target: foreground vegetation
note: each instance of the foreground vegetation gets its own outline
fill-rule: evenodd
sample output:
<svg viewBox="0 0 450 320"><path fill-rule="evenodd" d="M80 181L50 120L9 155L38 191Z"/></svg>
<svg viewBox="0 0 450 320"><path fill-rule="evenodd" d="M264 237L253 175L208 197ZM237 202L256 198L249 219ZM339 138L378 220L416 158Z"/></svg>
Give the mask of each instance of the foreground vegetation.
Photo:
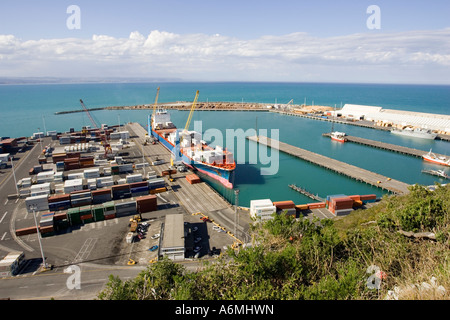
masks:
<svg viewBox="0 0 450 320"><path fill-rule="evenodd" d="M97 298L108 300L189 299L231 300L238 299L383 299L388 295L400 299L450 299L450 184L431 192L420 186L411 187L409 195L385 197L377 206L367 210L359 210L344 218L335 220L310 221L306 219L294 219L283 214L265 223L256 224L252 230L254 246L228 252L214 263L206 264L202 270L195 272L187 271L183 266L165 259L148 267L133 280L123 281L113 275L105 288ZM440 291L431 285L419 287L412 285L430 282L431 277L440 287ZM414 237L413 233L420 236L429 231L425 237Z"/></svg>

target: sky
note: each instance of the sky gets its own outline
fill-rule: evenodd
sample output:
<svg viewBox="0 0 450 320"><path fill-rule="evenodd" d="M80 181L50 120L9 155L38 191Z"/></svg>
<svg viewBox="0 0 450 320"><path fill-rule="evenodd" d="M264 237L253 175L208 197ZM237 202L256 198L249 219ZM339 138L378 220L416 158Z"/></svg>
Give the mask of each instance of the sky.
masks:
<svg viewBox="0 0 450 320"><path fill-rule="evenodd" d="M167 0L161 1L145 0L112 1L60 0L1 0L0 5L0 77L106 77L165 78L189 81L261 81L328 82L402 83L450 84L450 2L446 0L419 1L387 0L320 0L312 1L294 0L260 1L250 0ZM380 11L367 10L375 4ZM68 10L74 4L80 11Z"/></svg>

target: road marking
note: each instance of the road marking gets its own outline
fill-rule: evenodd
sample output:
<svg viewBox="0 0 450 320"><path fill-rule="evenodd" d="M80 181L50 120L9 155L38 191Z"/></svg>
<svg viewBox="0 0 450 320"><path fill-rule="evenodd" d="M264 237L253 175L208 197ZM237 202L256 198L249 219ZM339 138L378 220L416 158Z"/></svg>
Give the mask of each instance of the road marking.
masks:
<svg viewBox="0 0 450 320"><path fill-rule="evenodd" d="M1 224L3 220L8 212L5 212L3 216L0 220L0 222Z"/></svg>
<svg viewBox="0 0 450 320"><path fill-rule="evenodd" d="M17 198L15 202L16 205L19 200L19 198Z"/></svg>
<svg viewBox="0 0 450 320"><path fill-rule="evenodd" d="M4 204L5 206L6 204L7 206L8 200L7 198Z"/></svg>
<svg viewBox="0 0 450 320"><path fill-rule="evenodd" d="M4 240L5 236L6 236L7 232L5 232L2 237L1 240Z"/></svg>

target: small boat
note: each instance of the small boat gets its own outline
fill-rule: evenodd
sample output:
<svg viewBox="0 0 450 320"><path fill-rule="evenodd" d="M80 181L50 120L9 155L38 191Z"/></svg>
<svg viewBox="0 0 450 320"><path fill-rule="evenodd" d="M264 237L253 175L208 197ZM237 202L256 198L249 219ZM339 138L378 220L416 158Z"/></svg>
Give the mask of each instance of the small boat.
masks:
<svg viewBox="0 0 450 320"><path fill-rule="evenodd" d="M442 156L438 157L434 153L433 154L431 149L427 154L425 154L422 156L425 161L431 162L437 164L448 166L450 166L450 158L448 158L448 159Z"/></svg>
<svg viewBox="0 0 450 320"><path fill-rule="evenodd" d="M344 132L340 132L334 131L335 132L331 132L330 136L332 140L340 142L346 142L346 137L345 139L346 134Z"/></svg>
<svg viewBox="0 0 450 320"><path fill-rule="evenodd" d="M422 170L423 173L427 173L433 175L443 178L448 179L450 179L450 176L445 173L444 170Z"/></svg>
<svg viewBox="0 0 450 320"><path fill-rule="evenodd" d="M401 130L394 129L390 131L390 132L394 134L399 135L416 138L426 139L433 140L437 137L437 134L432 132L431 130L428 130L417 128L414 129L410 127L407 127Z"/></svg>

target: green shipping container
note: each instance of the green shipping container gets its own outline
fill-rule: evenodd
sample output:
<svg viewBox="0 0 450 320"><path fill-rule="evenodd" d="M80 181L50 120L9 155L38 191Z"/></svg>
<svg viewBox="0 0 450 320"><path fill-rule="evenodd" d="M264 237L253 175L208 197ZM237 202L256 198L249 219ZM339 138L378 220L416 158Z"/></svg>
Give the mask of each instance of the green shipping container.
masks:
<svg viewBox="0 0 450 320"><path fill-rule="evenodd" d="M90 214L92 214L92 206L88 205L89 206L83 206L78 209L80 209L79 211L79 215L82 216Z"/></svg>
<svg viewBox="0 0 450 320"><path fill-rule="evenodd" d="M92 207L92 211L93 217L95 221L103 221L104 219L104 209L102 205L98 205L100 206L94 206Z"/></svg>
<svg viewBox="0 0 450 320"><path fill-rule="evenodd" d="M78 207L76 208L72 208L68 209L67 214L68 219L70 223L72 226L81 224L80 212L80 208Z"/></svg>
<svg viewBox="0 0 450 320"><path fill-rule="evenodd" d="M115 212L115 205L114 201L111 201L103 203L104 212L106 213L107 212Z"/></svg>

